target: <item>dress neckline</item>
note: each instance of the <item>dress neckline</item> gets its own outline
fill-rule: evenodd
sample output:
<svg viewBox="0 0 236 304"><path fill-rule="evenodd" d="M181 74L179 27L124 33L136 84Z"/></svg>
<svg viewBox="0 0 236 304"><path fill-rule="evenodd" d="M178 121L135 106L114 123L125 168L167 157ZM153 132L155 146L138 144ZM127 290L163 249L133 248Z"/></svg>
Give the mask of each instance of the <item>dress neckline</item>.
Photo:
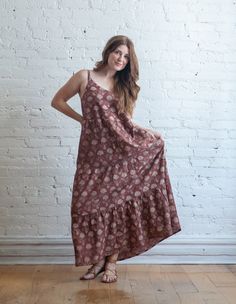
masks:
<svg viewBox="0 0 236 304"><path fill-rule="evenodd" d="M96 82L94 81L90 74L90 70L89 72L89 79L98 87L104 91L108 92L114 96L114 93L110 90L106 89L101 86Z"/></svg>

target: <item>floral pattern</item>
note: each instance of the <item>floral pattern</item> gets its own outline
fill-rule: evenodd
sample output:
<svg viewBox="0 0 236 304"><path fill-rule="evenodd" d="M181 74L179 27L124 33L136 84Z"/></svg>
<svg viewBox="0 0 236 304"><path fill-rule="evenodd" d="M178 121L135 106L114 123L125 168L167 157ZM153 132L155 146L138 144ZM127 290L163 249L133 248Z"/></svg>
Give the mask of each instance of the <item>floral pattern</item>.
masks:
<svg viewBox="0 0 236 304"><path fill-rule="evenodd" d="M83 119L82 128L78 150L77 165L73 185L71 207L71 229L75 258L75 266L90 265L98 262L105 256L119 252L118 261L133 257L146 251L161 241L180 231L181 228L169 178L165 154L165 142L160 134L134 124L130 118L124 113L119 114L116 104L117 100L112 92L101 87L88 75L88 83L81 100Z"/></svg>

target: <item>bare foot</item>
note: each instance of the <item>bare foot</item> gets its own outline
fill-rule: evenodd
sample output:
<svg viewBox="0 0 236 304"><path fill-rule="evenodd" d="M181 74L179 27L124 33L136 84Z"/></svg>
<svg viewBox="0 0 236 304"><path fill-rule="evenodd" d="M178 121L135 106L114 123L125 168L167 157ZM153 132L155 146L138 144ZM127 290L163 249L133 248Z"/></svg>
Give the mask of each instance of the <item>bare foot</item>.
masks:
<svg viewBox="0 0 236 304"><path fill-rule="evenodd" d="M91 266L87 271L81 278L80 276L80 280L87 280L94 279L97 275L105 270L105 262L106 262L105 258L103 259L97 263Z"/></svg>
<svg viewBox="0 0 236 304"><path fill-rule="evenodd" d="M116 261L112 262L113 261L107 261L105 265L105 271L102 277L101 282L107 283L116 282L118 277L116 267Z"/></svg>
<svg viewBox="0 0 236 304"><path fill-rule="evenodd" d="M118 276L116 268L116 262L118 257L118 253L115 253L115 254L108 256L105 265L105 271L101 280L101 282L107 283L116 282L118 277Z"/></svg>

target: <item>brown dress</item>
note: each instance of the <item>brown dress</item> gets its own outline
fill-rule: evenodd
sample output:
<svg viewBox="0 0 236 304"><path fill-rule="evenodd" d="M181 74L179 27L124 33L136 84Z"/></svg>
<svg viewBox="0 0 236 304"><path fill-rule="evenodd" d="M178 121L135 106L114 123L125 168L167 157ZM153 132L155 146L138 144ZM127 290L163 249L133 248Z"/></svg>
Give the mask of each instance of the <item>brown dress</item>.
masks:
<svg viewBox="0 0 236 304"><path fill-rule="evenodd" d="M117 101L112 92L103 88L93 81L88 70L88 83L81 101L83 119L82 128L78 150L77 167L74 178L71 207L71 230L75 256L75 266L89 265L100 261L103 257L119 252L118 261L133 257L146 251L161 241L182 230L181 229L167 169L164 140L159 134L147 130L133 123L125 113L118 114Z"/></svg>

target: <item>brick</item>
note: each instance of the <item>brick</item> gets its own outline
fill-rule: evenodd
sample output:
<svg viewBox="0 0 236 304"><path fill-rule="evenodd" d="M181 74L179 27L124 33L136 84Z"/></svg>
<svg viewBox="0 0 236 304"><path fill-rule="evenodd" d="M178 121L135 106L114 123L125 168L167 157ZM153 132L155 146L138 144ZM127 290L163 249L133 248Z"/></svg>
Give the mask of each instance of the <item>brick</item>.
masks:
<svg viewBox="0 0 236 304"><path fill-rule="evenodd" d="M0 201L0 235L7 237L43 237L51 235L56 238L70 235L70 209L73 179L76 172L76 162L81 130L80 124L51 107L50 103L56 91L79 69L92 68L95 62L101 58L101 50L108 38L121 29L134 40L139 61L140 75L139 83L141 88L134 114L136 124L160 132L165 141L165 149L171 180L183 227L189 227L184 229L182 235L197 236L213 239L217 237L235 237L235 209L236 113L236 91L235 86L236 68L235 35L235 1L188 1L126 1L124 10L120 13L123 1L113 1L110 7L106 1L28 1L24 0L20 3L4 0L0 14L2 29L1 37L4 42L0 60L0 130L1 134L0 147ZM77 93L70 101L70 105L82 114L80 97Z"/></svg>

